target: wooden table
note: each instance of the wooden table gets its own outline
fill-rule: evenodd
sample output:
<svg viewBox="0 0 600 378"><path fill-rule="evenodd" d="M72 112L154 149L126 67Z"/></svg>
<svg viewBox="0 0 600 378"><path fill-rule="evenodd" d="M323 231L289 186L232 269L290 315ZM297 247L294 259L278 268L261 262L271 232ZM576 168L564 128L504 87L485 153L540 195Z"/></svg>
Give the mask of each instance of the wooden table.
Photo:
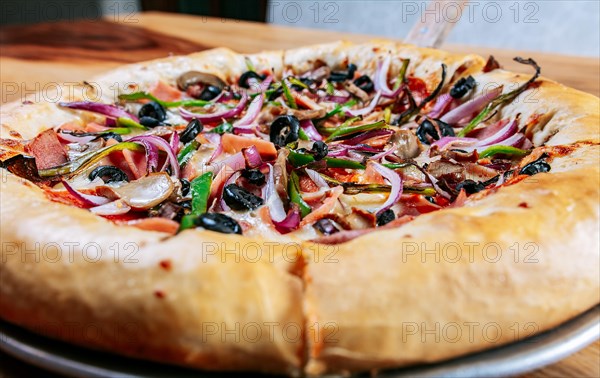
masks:
<svg viewBox="0 0 600 378"><path fill-rule="evenodd" d="M0 30L0 71L1 95L0 104L21 98L21 94L52 89L54 83L76 82L118 65L175 54L184 54L214 47L225 46L241 52L255 52L268 49L282 49L343 39L358 42L371 40L371 36L284 27L264 24L181 15L157 13L142 13L114 19L6 27ZM445 49L456 52L473 52L485 55L493 54L507 69L524 70L511 60L515 56L534 57L542 67L544 76L589 93L600 96L600 66L598 59L491 49L485 48L448 45ZM524 376L530 378L566 376L600 377L600 341L562 361ZM17 377L27 375L40 375L41 372L1 353L0 377Z"/></svg>

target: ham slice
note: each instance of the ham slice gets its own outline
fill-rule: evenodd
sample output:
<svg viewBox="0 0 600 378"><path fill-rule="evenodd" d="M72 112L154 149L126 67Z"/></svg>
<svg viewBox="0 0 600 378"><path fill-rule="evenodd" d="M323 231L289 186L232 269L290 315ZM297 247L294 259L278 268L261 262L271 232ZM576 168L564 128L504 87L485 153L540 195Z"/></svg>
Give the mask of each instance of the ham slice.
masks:
<svg viewBox="0 0 600 378"><path fill-rule="evenodd" d="M53 129L49 129L40 134L27 144L26 151L31 155L35 157L36 163L38 170L55 167L67 162L68 158L65 150L61 144L56 133Z"/></svg>

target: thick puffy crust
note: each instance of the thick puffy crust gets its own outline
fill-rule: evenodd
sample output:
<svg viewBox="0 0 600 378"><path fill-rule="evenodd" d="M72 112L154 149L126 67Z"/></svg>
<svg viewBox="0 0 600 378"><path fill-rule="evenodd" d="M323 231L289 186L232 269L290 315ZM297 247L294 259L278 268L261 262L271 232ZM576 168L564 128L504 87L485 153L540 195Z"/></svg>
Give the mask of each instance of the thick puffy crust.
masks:
<svg viewBox="0 0 600 378"><path fill-rule="evenodd" d="M146 232L129 227L120 227L79 209L48 201L39 188L8 173L3 179L1 189L1 217L2 263L0 267L0 313L4 319L48 335L90 347L100 348L127 355L206 369L225 370L253 370L293 374L300 369L303 343L302 286L300 279L271 263L280 257L282 245L209 232L185 232L171 239L160 233Z"/></svg>
<svg viewBox="0 0 600 378"><path fill-rule="evenodd" d="M4 172L0 194L2 199L0 316L14 323L76 343L134 356L207 369L248 369L293 374L304 367L308 374L373 369L440 360L503 344L552 327L598 303L599 288L598 253L598 183L599 99L544 79L538 87L527 90L496 117L521 116L523 120L539 118L527 128L536 146L590 141L567 156L552 160L552 171L500 189L488 196L473 196L464 207L425 215L396 230L374 232L339 246L287 243L190 230L174 237L113 224L82 210L48 201L38 188ZM439 83L441 61L448 65L448 80L473 73L479 83L478 92L489 82L512 88L529 77L499 70L477 75L486 61L476 55L461 56L379 40L371 44L352 45L344 42L249 56L258 70L272 68L276 75L309 70L320 60L335 68L354 62L363 73L374 73L376 57L388 52L393 56L392 74L399 70L399 58L410 58L412 74L426 79L431 90ZM174 57L122 67L90 82L97 86L83 86L62 100L90 98L90 92L105 101L114 101L117 94L150 87L159 79L171 84L179 74L191 69L207 71L232 81L246 70L244 57L223 48L182 57ZM67 122L89 122L90 114L61 109L52 103L18 104L2 106L0 137L26 140L46 129ZM61 326L74 322L103 332L74 332ZM101 258L97 259L90 241L100 246ZM303 336L293 336L297 324ZM56 244L63 254L56 259ZM131 252L136 261L126 260ZM261 336L256 340L257 325Z"/></svg>
<svg viewBox="0 0 600 378"><path fill-rule="evenodd" d="M307 265L304 278L306 283L305 301L308 332L318 337L308 338L310 357L307 372L312 374L381 368L437 361L504 344L553 327L598 303L600 282L599 247L599 149L597 145L582 147L575 156L555 160L551 165L557 172L536 175L518 184L501 188L494 194L469 203L464 207L421 216L399 229L373 233L342 245L328 261L314 261Z"/></svg>

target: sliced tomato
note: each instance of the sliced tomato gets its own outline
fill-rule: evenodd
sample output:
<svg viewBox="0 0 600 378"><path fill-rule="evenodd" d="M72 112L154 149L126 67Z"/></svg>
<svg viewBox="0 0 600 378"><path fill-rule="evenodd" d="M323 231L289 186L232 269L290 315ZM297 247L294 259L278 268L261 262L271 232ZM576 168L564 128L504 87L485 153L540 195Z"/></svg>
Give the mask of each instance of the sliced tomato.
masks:
<svg viewBox="0 0 600 378"><path fill-rule="evenodd" d="M178 101L181 97L181 92L176 88L163 82L164 81L158 81L155 85L149 92L153 95L158 99L162 101Z"/></svg>
<svg viewBox="0 0 600 378"><path fill-rule="evenodd" d="M319 187L316 185L312 179L306 175L301 175L299 178L299 182L300 190L303 192L314 192L318 191Z"/></svg>
<svg viewBox="0 0 600 378"><path fill-rule="evenodd" d="M408 87L410 90L417 103L418 104L429 95L426 83L421 79L413 77L408 77L407 79L408 83Z"/></svg>
<svg viewBox="0 0 600 378"><path fill-rule="evenodd" d="M110 129L109 127L102 125L99 124L95 122L89 122L85 127L85 131L88 132L100 132L105 131Z"/></svg>
<svg viewBox="0 0 600 378"><path fill-rule="evenodd" d="M273 159L278 155L274 144L265 140L257 138L250 138L227 133L222 136L221 144L222 142L223 150L227 153L235 153L240 152L244 148L255 146L262 157L266 159Z"/></svg>

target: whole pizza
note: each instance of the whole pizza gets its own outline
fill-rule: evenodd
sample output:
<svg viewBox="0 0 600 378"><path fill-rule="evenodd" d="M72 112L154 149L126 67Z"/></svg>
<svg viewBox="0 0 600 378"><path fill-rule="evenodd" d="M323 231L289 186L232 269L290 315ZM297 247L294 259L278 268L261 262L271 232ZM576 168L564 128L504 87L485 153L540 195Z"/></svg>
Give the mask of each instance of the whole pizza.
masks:
<svg viewBox="0 0 600 378"><path fill-rule="evenodd" d="M123 355L207 370L257 371L293 375L344 374L435 362L503 345L548 330L600 303L599 225L599 99L540 77L540 67L533 59L517 57L530 74L505 72L493 57L463 56L381 40L365 44L337 43L247 55L219 49L125 66L75 87L64 87L59 101L22 101L1 107L1 209L0 318L53 338Z"/></svg>

